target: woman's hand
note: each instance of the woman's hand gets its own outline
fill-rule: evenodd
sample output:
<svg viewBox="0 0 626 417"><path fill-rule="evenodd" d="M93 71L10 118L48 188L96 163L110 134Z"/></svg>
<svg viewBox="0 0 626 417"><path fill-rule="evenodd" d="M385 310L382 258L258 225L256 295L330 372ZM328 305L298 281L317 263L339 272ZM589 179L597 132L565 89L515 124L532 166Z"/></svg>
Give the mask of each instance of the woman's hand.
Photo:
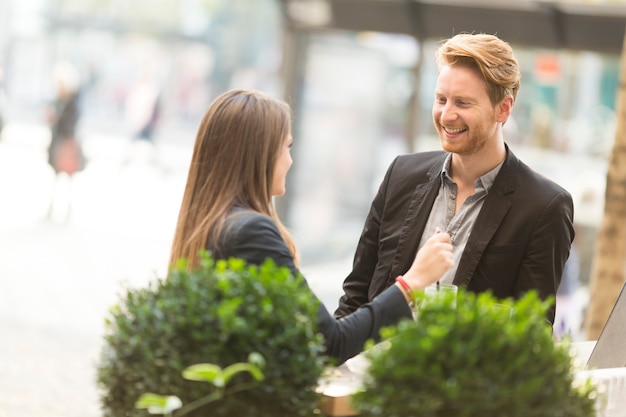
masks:
<svg viewBox="0 0 626 417"><path fill-rule="evenodd" d="M448 233L438 231L431 236L417 253L413 263L410 268L404 276L404 279L409 285L413 291L420 291L439 280L443 274L453 266L453 248L451 243L451 239Z"/></svg>

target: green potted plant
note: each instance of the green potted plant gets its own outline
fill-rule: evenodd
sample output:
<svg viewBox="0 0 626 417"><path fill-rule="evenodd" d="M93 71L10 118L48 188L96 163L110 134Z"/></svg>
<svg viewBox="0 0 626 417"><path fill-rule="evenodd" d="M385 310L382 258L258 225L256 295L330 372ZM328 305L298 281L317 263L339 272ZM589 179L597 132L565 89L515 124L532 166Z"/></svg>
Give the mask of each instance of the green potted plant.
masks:
<svg viewBox="0 0 626 417"><path fill-rule="evenodd" d="M576 385L574 379L574 368L568 343L555 343L550 327L545 323L545 312L552 300L541 301L533 291L518 300L497 300L488 293L478 295L460 290L457 296L423 300L415 321L407 320L396 326L385 329L382 343L367 351L366 356L369 362L361 390L352 397L352 403L360 416L411 417L587 417L595 415L595 390L590 381Z"/></svg>
<svg viewBox="0 0 626 417"><path fill-rule="evenodd" d="M156 279L144 288L125 288L107 318L103 347L97 368L97 378L104 417L128 416L132 417L147 416L148 411L134 407L141 395L148 393L176 396L185 404L206 396L219 387L182 378L183 371L192 365L210 363L222 369L236 363L245 363L253 351L264 358L263 379L256 382L247 371L234 375L231 382L235 385L248 384L249 388L223 397L188 415L195 416L307 416L314 412L317 400L315 388L324 367L322 336L317 332L317 301L310 291L304 289L300 277L293 277L288 268L281 268L268 261L260 267L246 266L242 260L215 261L205 252L201 267L189 272L183 260L163 279Z"/></svg>

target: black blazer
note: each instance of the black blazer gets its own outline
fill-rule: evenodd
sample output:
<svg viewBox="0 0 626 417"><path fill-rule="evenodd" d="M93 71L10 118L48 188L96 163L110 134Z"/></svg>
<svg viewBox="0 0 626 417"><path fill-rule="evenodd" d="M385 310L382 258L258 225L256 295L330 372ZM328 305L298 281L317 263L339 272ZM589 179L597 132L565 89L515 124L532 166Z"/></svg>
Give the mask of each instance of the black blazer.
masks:
<svg viewBox="0 0 626 417"><path fill-rule="evenodd" d="M378 339L380 328L394 324L404 318L412 318L411 311L401 291L396 286L392 286L370 302L366 303L352 314L338 320L333 317L320 301L319 318L319 330L325 338L326 354L342 362L361 352L367 339ZM226 259L232 257L244 259L248 264L260 265L269 258L278 265L290 268L294 274L299 274L292 257L273 220L269 217L254 211L237 206L229 213L227 223L217 245L209 241L207 248L218 259Z"/></svg>
<svg viewBox="0 0 626 417"><path fill-rule="evenodd" d="M453 283L474 292L491 291L498 298L519 298L525 291L536 289L540 297L555 296L574 236L572 197L566 190L532 170L515 156L507 147L507 156L477 218L461 259ZM393 283L396 276L407 271L412 263L431 210L441 184L441 174L444 161L448 154L442 150L399 156L393 161L372 203L355 253L352 272L346 278L343 285L344 293L335 312L335 317L342 317L372 299ZM555 311L554 307L547 312L547 319L553 324Z"/></svg>

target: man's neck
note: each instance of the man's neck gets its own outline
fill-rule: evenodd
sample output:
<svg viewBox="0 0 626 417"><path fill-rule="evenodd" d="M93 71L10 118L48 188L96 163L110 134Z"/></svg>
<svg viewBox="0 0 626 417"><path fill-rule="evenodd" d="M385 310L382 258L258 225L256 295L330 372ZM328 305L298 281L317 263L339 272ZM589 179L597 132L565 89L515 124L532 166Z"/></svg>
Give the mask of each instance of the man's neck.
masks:
<svg viewBox="0 0 626 417"><path fill-rule="evenodd" d="M477 153L470 155L453 154L451 164L451 178L458 184L472 186L476 180L490 171L500 164L506 158L506 150L504 142L500 142L497 147L490 149L484 149Z"/></svg>

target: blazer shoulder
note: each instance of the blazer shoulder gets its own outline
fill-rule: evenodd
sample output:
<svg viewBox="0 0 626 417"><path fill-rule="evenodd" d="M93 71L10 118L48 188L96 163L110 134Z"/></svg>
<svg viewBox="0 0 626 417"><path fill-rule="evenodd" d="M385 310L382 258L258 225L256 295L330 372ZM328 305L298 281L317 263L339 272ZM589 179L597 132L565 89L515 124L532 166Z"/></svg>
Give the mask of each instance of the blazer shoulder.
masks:
<svg viewBox="0 0 626 417"><path fill-rule="evenodd" d="M246 238L253 234L255 235L264 234L258 232L271 232L280 235L278 228L273 219L268 216L250 209L241 208L236 208L230 212L226 219L225 226L226 234L232 237L235 236L239 238Z"/></svg>
<svg viewBox="0 0 626 417"><path fill-rule="evenodd" d="M293 272L297 271L293 257L281 235L277 225L271 217L248 209L230 211L218 243L219 257L224 258L234 257L243 259L249 264L261 265L266 259L272 259L278 266L288 266Z"/></svg>
<svg viewBox="0 0 626 417"><path fill-rule="evenodd" d="M567 201L572 199L570 192L558 183L532 168L509 151L506 161L499 174L495 184L506 194L513 191L525 196L532 196L534 200L543 198L551 200L557 196L564 197Z"/></svg>
<svg viewBox="0 0 626 417"><path fill-rule="evenodd" d="M415 175L419 176L424 175L431 174L431 171L434 167L439 172L448 153L444 151L429 151L425 152L421 152L401 155L397 156L390 166L389 169L391 175L398 175L407 176Z"/></svg>
<svg viewBox="0 0 626 417"><path fill-rule="evenodd" d="M561 185L554 180L528 166L528 165L520 161L519 168L521 180L520 182L537 190L541 190L550 194L559 194L570 195L569 191L567 190Z"/></svg>
<svg viewBox="0 0 626 417"><path fill-rule="evenodd" d="M434 162L440 160L444 160L448 153L442 150L436 150L430 151L419 152L407 154L397 155L395 162L398 164L410 164L430 162Z"/></svg>

